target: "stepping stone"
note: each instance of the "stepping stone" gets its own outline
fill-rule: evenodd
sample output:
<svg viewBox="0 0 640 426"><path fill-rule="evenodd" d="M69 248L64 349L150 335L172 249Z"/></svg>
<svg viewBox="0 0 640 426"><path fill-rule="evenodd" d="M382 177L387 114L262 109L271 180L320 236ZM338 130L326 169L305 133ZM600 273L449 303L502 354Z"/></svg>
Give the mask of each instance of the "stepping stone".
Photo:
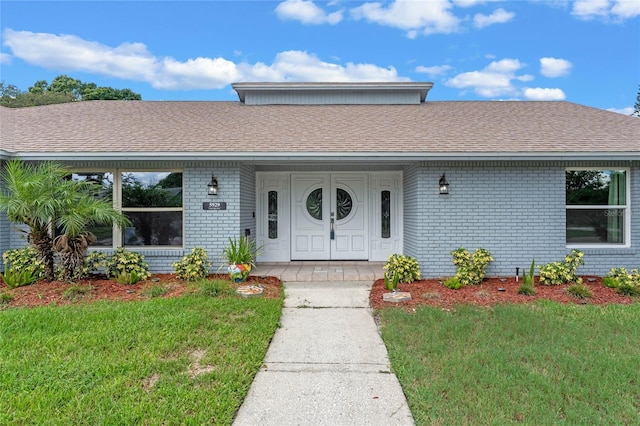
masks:
<svg viewBox="0 0 640 426"><path fill-rule="evenodd" d="M236 291L236 293L244 297L253 297L262 296L264 292L264 287L263 287L259 285L248 285L246 286L240 286Z"/></svg>
<svg viewBox="0 0 640 426"><path fill-rule="evenodd" d="M394 302L400 302L407 301L412 299L411 294L408 292L395 292L391 293L384 293L383 296L383 301Z"/></svg>

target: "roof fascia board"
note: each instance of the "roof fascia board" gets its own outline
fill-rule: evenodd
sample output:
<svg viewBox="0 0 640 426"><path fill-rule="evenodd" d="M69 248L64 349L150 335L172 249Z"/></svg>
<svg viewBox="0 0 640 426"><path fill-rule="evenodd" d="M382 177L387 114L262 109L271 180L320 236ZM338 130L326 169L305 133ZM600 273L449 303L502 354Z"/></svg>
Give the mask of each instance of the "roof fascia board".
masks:
<svg viewBox="0 0 640 426"><path fill-rule="evenodd" d="M60 153L44 152L35 153L29 152L15 152L5 156L0 154L1 159L19 158L27 160L86 160L111 161L186 160L273 162L282 161L294 161L319 162L346 160L353 161L386 162L444 161L448 160L463 161L515 160L522 161L640 161L640 152L614 152L574 153L569 152L553 153L405 153L380 152L376 153L332 153L327 152L311 153L286 152L278 153L265 153L257 152L241 153L235 152L221 153L165 152L167 153L149 152L132 153L110 152L101 153L73 152Z"/></svg>

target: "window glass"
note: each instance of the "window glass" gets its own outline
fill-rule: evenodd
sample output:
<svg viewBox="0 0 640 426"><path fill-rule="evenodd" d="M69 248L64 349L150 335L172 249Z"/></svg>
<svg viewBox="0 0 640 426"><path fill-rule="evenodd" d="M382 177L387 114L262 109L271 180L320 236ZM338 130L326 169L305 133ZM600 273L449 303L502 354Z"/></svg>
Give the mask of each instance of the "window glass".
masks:
<svg viewBox="0 0 640 426"><path fill-rule="evenodd" d="M181 172L155 171L151 172L121 172L122 198L122 212L132 221L132 225L122 231L122 244L126 246L181 246L183 242L183 210L182 183L183 177Z"/></svg>
<svg viewBox="0 0 640 426"><path fill-rule="evenodd" d="M307 198L306 204L307 210L310 216L318 220L322 220L322 188L318 188L311 192Z"/></svg>
<svg viewBox="0 0 640 426"><path fill-rule="evenodd" d="M381 192L381 238L391 238L391 216L390 218L391 210L391 202L390 191L385 190Z"/></svg>
<svg viewBox="0 0 640 426"><path fill-rule="evenodd" d="M625 244L625 229L628 210L626 193L627 189L626 170L567 170L566 175L566 238L567 244Z"/></svg>
<svg viewBox="0 0 640 426"><path fill-rule="evenodd" d="M124 214L132 221L132 226L123 230L123 244L127 246L177 246L182 245L182 211L162 211L132 212L128 211Z"/></svg>
<svg viewBox="0 0 640 426"><path fill-rule="evenodd" d="M268 191L268 239L278 239L278 195L277 191Z"/></svg>
<svg viewBox="0 0 640 426"><path fill-rule="evenodd" d="M71 175L71 180L84 181L88 181L96 184L102 186L103 190L99 192L101 198L112 200L113 192L113 175L111 172L99 171L86 171L82 172L76 172ZM110 225L95 225L87 228L88 231L92 233L96 237L96 241L92 245L92 247L113 247L113 227Z"/></svg>
<svg viewBox="0 0 640 426"><path fill-rule="evenodd" d="M182 173L178 172L124 172L121 174L122 182L122 207L136 207L140 208L151 207L182 207Z"/></svg>

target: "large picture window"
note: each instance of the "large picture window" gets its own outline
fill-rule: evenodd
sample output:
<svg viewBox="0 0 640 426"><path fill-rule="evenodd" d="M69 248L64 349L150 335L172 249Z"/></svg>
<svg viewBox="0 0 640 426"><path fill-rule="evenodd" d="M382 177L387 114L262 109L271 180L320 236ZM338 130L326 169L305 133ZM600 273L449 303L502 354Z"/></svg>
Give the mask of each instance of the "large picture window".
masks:
<svg viewBox="0 0 640 426"><path fill-rule="evenodd" d="M628 243L627 238L627 229L629 225L628 172L623 169L575 169L566 171L566 239L567 245L576 246L597 245L624 246Z"/></svg>
<svg viewBox="0 0 640 426"><path fill-rule="evenodd" d="M84 171L71 174L71 180L81 181L85 181L100 185L102 189L99 196L105 199L112 200L113 194L113 173L109 171ZM93 225L86 230L90 231L96 238L96 241L91 245L95 247L113 247L113 238L114 230L112 225Z"/></svg>
<svg viewBox="0 0 640 426"><path fill-rule="evenodd" d="M121 190L121 201L122 211L131 221L133 225L122 230L122 246L183 246L183 208L182 185L182 173L166 171L128 172L120 172Z"/></svg>

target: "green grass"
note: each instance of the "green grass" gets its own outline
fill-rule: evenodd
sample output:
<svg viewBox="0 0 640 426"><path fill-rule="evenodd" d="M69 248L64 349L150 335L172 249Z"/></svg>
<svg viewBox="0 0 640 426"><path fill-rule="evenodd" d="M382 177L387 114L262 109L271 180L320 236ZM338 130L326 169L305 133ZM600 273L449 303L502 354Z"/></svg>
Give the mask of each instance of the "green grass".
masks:
<svg viewBox="0 0 640 426"><path fill-rule="evenodd" d="M553 424L616 425L640 424L640 304L599 306L589 305L564 305L547 301L529 305L501 305L491 308L461 306L449 311L430 307L419 308L415 314L409 314L398 309L384 309L380 313L382 335L388 349L393 371L398 375L417 425L497 425L512 424L549 425Z"/></svg>
<svg viewBox="0 0 640 426"><path fill-rule="evenodd" d="M164 299L160 298L128 303L108 302L28 309L5 309L0 315L0 424L24 425L39 424L57 425L194 424L230 424L260 366L280 318L282 299L213 298L202 295L189 295L177 298Z"/></svg>

